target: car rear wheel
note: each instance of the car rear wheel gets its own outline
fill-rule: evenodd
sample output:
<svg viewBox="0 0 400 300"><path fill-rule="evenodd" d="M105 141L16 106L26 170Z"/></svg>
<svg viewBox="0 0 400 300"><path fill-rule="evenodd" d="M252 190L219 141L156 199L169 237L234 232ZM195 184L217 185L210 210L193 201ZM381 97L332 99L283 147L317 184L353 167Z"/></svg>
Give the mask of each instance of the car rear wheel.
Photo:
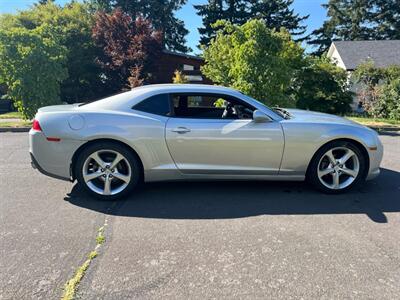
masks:
<svg viewBox="0 0 400 300"><path fill-rule="evenodd" d="M356 186L365 179L366 165L367 167L366 159L358 147L353 143L345 141L334 141L322 147L316 154L311 163L308 176L311 182L315 187L324 192L329 193L339 193L344 192Z"/></svg>
<svg viewBox="0 0 400 300"><path fill-rule="evenodd" d="M125 196L131 192L138 184L140 179L140 169L138 159L127 148L111 142L107 142L90 145L81 152L77 160L75 167L75 173L79 184L87 193L103 200L115 200Z"/></svg>

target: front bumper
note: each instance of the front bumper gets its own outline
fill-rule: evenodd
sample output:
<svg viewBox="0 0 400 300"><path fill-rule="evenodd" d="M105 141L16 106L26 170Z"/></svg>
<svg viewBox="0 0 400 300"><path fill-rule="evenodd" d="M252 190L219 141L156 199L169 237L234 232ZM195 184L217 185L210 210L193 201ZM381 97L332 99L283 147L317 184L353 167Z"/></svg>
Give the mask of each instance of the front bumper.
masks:
<svg viewBox="0 0 400 300"><path fill-rule="evenodd" d="M370 165L368 174L366 178L366 180L371 180L377 177L380 173L380 165L383 157L383 153L384 151L383 146L377 134L376 137L376 150L369 150L368 152L370 160Z"/></svg>

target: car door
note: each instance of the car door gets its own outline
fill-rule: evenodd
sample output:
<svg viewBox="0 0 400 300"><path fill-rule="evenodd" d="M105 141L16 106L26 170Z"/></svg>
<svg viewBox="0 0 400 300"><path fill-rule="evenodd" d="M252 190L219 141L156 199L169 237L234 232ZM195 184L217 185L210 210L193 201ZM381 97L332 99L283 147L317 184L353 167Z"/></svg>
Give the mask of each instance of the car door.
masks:
<svg viewBox="0 0 400 300"><path fill-rule="evenodd" d="M223 95L183 94L170 96L173 100L174 114L166 123L166 142L171 155L177 167L182 173L191 174L261 175L274 175L278 173L280 165L284 143L282 128L278 122L272 121L257 123L252 120L251 115L246 115L241 118L221 118L222 113L226 112L226 107L219 110L218 104L225 100ZM228 96L229 102L233 98ZM242 101L238 98L233 101Z"/></svg>

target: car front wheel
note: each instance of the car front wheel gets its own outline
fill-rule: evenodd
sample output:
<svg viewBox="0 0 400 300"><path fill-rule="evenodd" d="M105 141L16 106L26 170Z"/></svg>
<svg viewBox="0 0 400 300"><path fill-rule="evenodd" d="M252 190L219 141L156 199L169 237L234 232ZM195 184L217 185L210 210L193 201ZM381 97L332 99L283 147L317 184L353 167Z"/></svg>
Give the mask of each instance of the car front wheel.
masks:
<svg viewBox="0 0 400 300"><path fill-rule="evenodd" d="M366 159L358 147L353 143L345 141L334 141L323 146L316 154L311 163L308 176L311 182L315 187L324 192L329 193L340 193L349 190L357 185L365 179L366 169L367 164Z"/></svg>
<svg viewBox="0 0 400 300"><path fill-rule="evenodd" d="M90 145L81 152L77 160L75 168L75 172L78 182L87 193L98 198L105 200L114 200L125 196L136 187L140 179L140 169L138 159L128 149L118 144L107 142Z"/></svg>

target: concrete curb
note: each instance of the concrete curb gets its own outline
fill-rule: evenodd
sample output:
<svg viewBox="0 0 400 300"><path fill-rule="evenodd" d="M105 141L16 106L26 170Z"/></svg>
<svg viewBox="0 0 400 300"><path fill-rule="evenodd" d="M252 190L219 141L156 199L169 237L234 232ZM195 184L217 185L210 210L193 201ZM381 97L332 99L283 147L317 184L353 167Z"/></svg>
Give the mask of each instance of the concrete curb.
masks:
<svg viewBox="0 0 400 300"><path fill-rule="evenodd" d="M388 127L372 126L367 126L370 127L372 129L373 129L379 132L380 131L400 131L400 127Z"/></svg>
<svg viewBox="0 0 400 300"><path fill-rule="evenodd" d="M32 128L30 127L0 127L0 133L5 132L30 132L28 131Z"/></svg>

